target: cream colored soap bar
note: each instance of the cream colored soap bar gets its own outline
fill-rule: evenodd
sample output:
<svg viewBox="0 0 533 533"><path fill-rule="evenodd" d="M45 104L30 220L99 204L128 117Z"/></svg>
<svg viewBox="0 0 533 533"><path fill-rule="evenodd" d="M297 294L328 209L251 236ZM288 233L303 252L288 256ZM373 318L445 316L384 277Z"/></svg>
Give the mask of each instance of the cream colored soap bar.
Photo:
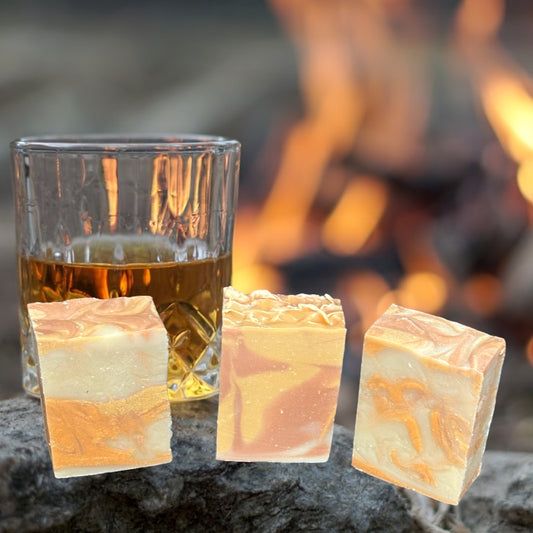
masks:
<svg viewBox="0 0 533 533"><path fill-rule="evenodd" d="M216 459L232 461L310 462L326 461L329 456L335 411L339 388L346 330L340 301L327 296L305 295L274 295L267 291L258 291L245 295L232 288L226 288L224 296L219 406Z"/></svg>
<svg viewBox="0 0 533 533"><path fill-rule="evenodd" d="M369 329L365 335L352 464L357 468L382 479L416 491L438 500L455 505L478 475L494 408L501 369L505 353L505 341L457 323L424 313L392 305Z"/></svg>
<svg viewBox="0 0 533 533"><path fill-rule="evenodd" d="M139 296L104 300L84 298L61 302L28 304L28 310L38 350L38 368L46 433L54 470L56 477L80 476L161 464L172 460L170 447L171 429L170 407L167 390L168 343L166 330L157 313L151 297Z"/></svg>

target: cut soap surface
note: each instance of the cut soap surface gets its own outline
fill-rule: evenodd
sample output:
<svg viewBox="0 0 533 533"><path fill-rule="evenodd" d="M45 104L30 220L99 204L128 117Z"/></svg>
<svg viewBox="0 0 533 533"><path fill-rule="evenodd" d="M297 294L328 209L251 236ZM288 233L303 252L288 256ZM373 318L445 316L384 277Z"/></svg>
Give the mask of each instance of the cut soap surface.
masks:
<svg viewBox="0 0 533 533"><path fill-rule="evenodd" d="M307 295L274 295L267 291L255 291L248 296L231 287L225 289L223 315L221 370L217 438L217 459L232 461L309 462L326 461L329 457L335 412L339 388L346 331L340 301L327 296Z"/></svg>
<svg viewBox="0 0 533 533"><path fill-rule="evenodd" d="M170 447L171 429L170 406L167 389L168 340L166 331L150 296L137 296L104 300L83 298L61 302L28 304L28 310L38 350L38 369L45 428L55 476L64 477L95 474L155 465L170 462L172 458Z"/></svg>
<svg viewBox="0 0 533 533"><path fill-rule="evenodd" d="M479 473L493 411L505 350L504 340L442 318L393 305L369 328L365 336L352 460L353 466L372 475L447 503L456 505Z"/></svg>

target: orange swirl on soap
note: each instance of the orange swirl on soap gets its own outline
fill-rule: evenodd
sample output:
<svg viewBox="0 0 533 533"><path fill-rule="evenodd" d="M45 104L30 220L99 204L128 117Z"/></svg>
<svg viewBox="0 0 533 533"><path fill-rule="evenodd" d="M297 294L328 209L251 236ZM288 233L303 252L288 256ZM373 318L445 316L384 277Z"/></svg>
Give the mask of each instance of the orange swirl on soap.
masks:
<svg viewBox="0 0 533 533"><path fill-rule="evenodd" d="M370 337L378 336L386 342L393 344L397 343L426 357L445 362L455 367L471 369L483 372L491 361L495 350L502 349L502 340L464 325L443 318L418 311L409 309L393 304L368 331Z"/></svg>
<svg viewBox="0 0 533 533"><path fill-rule="evenodd" d="M160 327L160 322L155 309L152 298L148 296L122 297L107 300L102 300L94 298L83 298L68 300L60 302L32 303L28 307L36 334L46 335L47 342L64 340L79 337L87 338L106 333L148 330ZM146 313L152 307L155 313ZM102 326L105 324L112 324L112 326Z"/></svg>
<svg viewBox="0 0 533 533"><path fill-rule="evenodd" d="M332 327L330 326L344 327L344 317L340 300L333 298L327 294L322 296L305 294L289 295L283 295L273 294L266 290L257 290L248 294L244 294L231 287L225 287L224 292L224 321L227 325L242 326L293 327L302 325Z"/></svg>
<svg viewBox="0 0 533 533"><path fill-rule="evenodd" d="M392 305L365 333L352 463L354 467L401 486L411 489L455 506L478 474L494 407L495 397L505 350L505 340L454 322L421 312Z"/></svg>
<svg viewBox="0 0 533 533"><path fill-rule="evenodd" d="M346 330L340 301L328 295L274 295L267 291L255 291L247 296L230 287L225 289L224 300L219 406L217 429L217 459L233 461L318 462L328 460L343 359Z"/></svg>
<svg viewBox="0 0 533 533"><path fill-rule="evenodd" d="M120 465L126 465L130 468L171 461L172 457L170 450L152 450L153 446L147 443L150 426L168 418L168 398L165 388L158 385L140 391L126 398L112 399L106 402L89 402L78 399L65 399L47 398L46 405L48 426L53 428L53 444L52 453L55 470L79 467L104 467Z"/></svg>

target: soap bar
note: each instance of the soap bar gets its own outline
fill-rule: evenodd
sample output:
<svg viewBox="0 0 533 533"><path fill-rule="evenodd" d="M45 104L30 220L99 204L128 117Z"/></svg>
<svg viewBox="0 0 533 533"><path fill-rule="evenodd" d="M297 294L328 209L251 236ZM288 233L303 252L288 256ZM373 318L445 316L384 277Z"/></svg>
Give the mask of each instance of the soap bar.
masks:
<svg viewBox="0 0 533 533"><path fill-rule="evenodd" d="M324 462L329 457L341 372L346 330L340 301L327 295L274 295L267 291L256 291L246 295L229 286L224 293L219 404L216 453L216 459L230 461L302 462Z"/></svg>
<svg viewBox="0 0 533 533"><path fill-rule="evenodd" d="M505 350L505 340L442 318L392 304L365 333L352 462L354 467L377 477L449 504L456 505L479 473L493 411Z"/></svg>
<svg viewBox="0 0 533 533"><path fill-rule="evenodd" d="M105 300L82 298L60 302L28 304L28 309L38 354L37 364L45 429L55 476L59 478L95 474L155 465L170 462L172 458L170 447L171 429L170 406L167 389L168 340L166 330L149 295Z"/></svg>

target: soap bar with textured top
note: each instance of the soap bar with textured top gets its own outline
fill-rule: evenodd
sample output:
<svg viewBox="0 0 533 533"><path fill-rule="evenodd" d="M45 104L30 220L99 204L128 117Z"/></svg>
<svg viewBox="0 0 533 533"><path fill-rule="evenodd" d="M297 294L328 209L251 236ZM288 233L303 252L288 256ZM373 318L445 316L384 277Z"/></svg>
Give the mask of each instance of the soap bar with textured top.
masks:
<svg viewBox="0 0 533 533"><path fill-rule="evenodd" d="M165 328L149 295L105 300L82 298L60 302L28 304L28 309L38 353L38 371L45 428L55 476L59 478L93 474L155 465L170 462L172 458L170 447L171 429L170 407L167 389L168 340Z"/></svg>
<svg viewBox="0 0 533 533"><path fill-rule="evenodd" d="M232 461L315 462L326 461L329 456L342 364L346 331L340 301L327 296L305 295L274 295L267 291L256 291L246 295L229 286L224 294L220 387L216 455L217 459Z"/></svg>
<svg viewBox="0 0 533 533"><path fill-rule="evenodd" d="M479 473L493 411L505 350L505 341L457 323L421 312L392 305L365 333L352 463L354 467L380 478L444 502L456 505Z"/></svg>

